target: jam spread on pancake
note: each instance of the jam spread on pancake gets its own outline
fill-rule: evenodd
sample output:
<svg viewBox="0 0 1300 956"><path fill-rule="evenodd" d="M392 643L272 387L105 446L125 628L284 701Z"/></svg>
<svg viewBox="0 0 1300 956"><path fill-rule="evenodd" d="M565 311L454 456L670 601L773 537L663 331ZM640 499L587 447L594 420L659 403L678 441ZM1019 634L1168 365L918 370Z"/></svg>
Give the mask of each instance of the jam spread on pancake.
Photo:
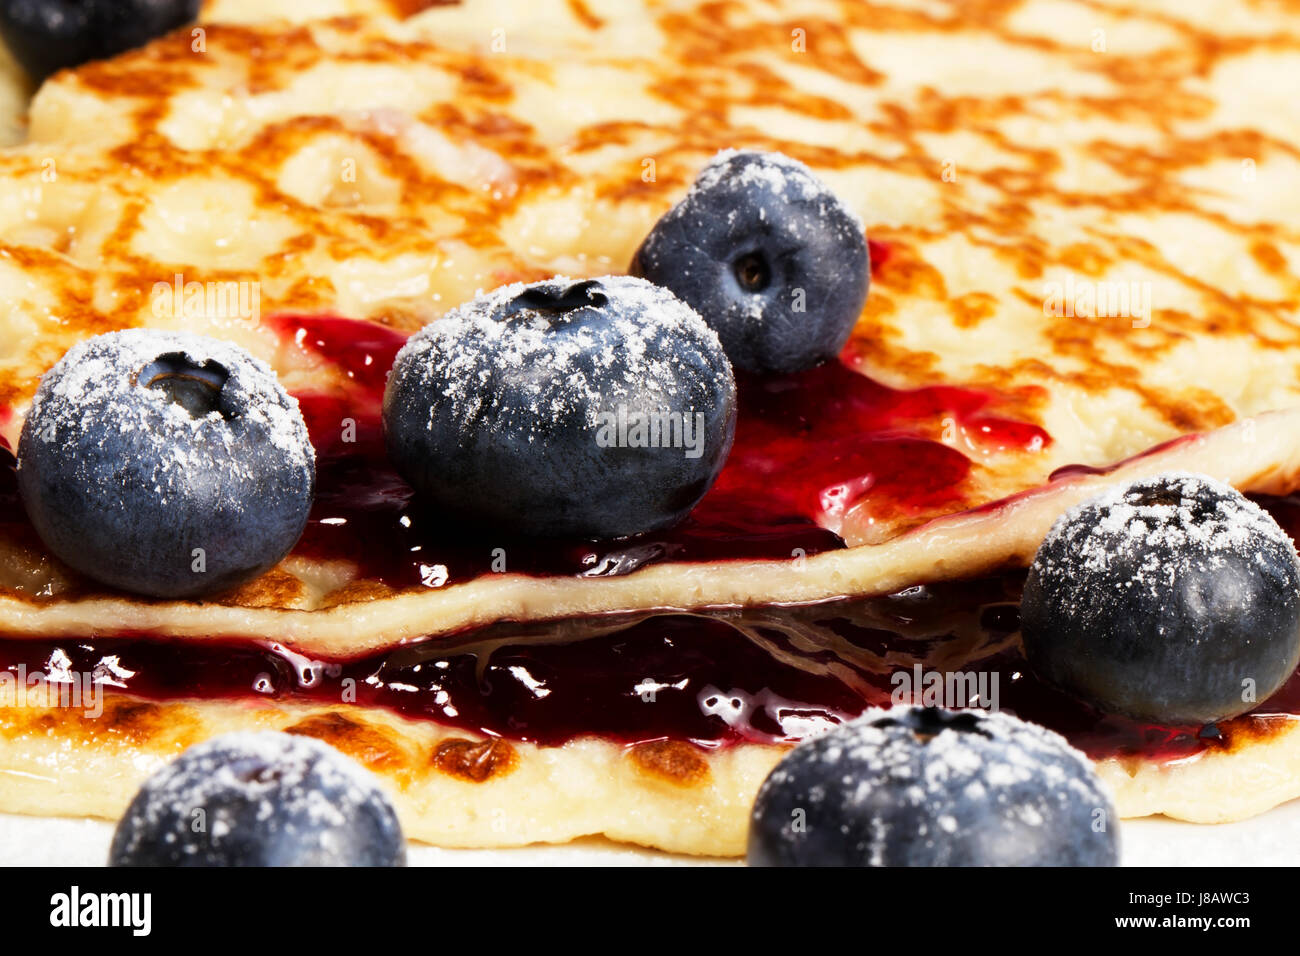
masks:
<svg viewBox="0 0 1300 956"><path fill-rule="evenodd" d="M1044 429L994 414L994 393L946 386L906 391L891 390L836 361L788 378L740 379L737 433L728 462L713 488L684 523L666 531L607 542L506 538L449 526L449 515L424 511L384 456L379 413L384 375L404 337L377 325L330 317L278 316L269 320L281 335L339 367L343 390L297 395L319 456L316 509L296 552L320 559L342 558L359 563L363 576L396 588L460 583L502 569L497 560L503 551L509 573L602 575L624 574L661 560L787 559L845 547L832 528L854 506L870 510L869 520L898 528L917 523L939 510L959 510L971 459L942 441L945 429L959 433L980 453L1012 448L1032 452L1051 442Z"/></svg>
<svg viewBox="0 0 1300 956"><path fill-rule="evenodd" d="M349 661L310 661L275 644L220 639L179 644L140 634L74 639L0 638L0 659L9 670L42 673L52 665L98 676L110 687L148 699L258 697L328 703L344 700L491 736L554 745L591 734L628 744L661 739L687 740L702 746L795 741L875 706L889 706L897 689L921 673L981 674L979 680L954 683L975 695L995 691L1000 708L1057 731L1094 758L1136 756L1158 761L1181 759L1268 733L1275 721L1300 713L1300 675L1252 712L1212 728L1159 726L1103 715L1041 683L1027 667L1019 645L1017 596L1024 574L1018 573L917 587L895 595L809 606L734 612L616 615L529 624L502 623ZM1269 502L1275 515L1300 519L1300 501Z"/></svg>
<svg viewBox="0 0 1300 956"><path fill-rule="evenodd" d="M626 743L669 738L709 746L793 741L892 698L902 675L979 673L985 685L961 684L976 694L994 690L1001 707L1057 730L1094 757L1137 755L1156 760L1178 759L1267 730L1272 717L1300 709L1297 678L1252 713L1214 728L1153 726L1098 713L1037 681L1020 651L1018 598L1023 571L914 587L897 594L803 606L689 613L645 612L527 623L503 622L350 660L310 661L276 644L222 637L179 644L146 633L34 639L0 638L0 663L38 674L57 659L74 671L96 673L123 692L151 699L265 697L333 702L342 699L493 736L552 744L591 734ZM896 522L934 506L957 504L972 460L942 441L944 429L960 429L975 454L1010 447L1030 452L1051 442L1042 428L996 415L996 394L948 386L898 392L851 370L852 355L792 377L743 380L736 446L719 481L686 523L668 532L616 541L487 541L421 509L385 460L379 414L385 375L405 336L376 324L339 318L282 315L267 320L285 340L333 366L338 387L298 395L318 453L318 499L298 554L357 562L363 574L392 588L442 587L493 572L494 548L505 548L511 574L619 575L660 560L784 559L846 546L826 525L855 504ZM1266 506L1288 530L1300 529L1300 502L1272 498ZM7 514L21 515L8 454L0 485Z"/></svg>

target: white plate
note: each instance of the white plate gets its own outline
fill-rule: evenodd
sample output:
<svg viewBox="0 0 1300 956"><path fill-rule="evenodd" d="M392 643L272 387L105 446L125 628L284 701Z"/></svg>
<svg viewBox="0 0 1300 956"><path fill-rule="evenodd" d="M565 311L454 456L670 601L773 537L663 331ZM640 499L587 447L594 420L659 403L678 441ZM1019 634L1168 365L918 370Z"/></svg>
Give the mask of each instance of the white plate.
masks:
<svg viewBox="0 0 1300 956"><path fill-rule="evenodd" d="M1120 828L1125 866L1300 866L1300 801L1294 801L1253 819L1232 824L1198 825L1158 818L1125 821ZM736 861L675 856L596 840L587 840L560 846L541 846L504 850L448 850L412 843L408 854L412 866L626 866L735 865ZM99 820L39 818L0 814L0 865L101 866L106 859L114 825Z"/></svg>

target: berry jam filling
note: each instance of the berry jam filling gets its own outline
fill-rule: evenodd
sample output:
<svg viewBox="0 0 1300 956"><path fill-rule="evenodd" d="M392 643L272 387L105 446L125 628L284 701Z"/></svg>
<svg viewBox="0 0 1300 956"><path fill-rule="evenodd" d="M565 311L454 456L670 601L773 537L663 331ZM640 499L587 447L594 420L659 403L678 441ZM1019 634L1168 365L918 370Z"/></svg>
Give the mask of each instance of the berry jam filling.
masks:
<svg viewBox="0 0 1300 956"><path fill-rule="evenodd" d="M743 611L606 615L557 622L509 623L405 645L364 659L310 662L278 645L221 637L179 644L148 633L43 639L0 637L0 668L32 674L93 673L106 685L143 698L246 698L358 703L469 730L551 745L590 734L626 743L672 737L709 746L794 740L876 705L925 697L942 674L944 704L958 705L989 696L1002 708L1058 731L1095 757L1132 754L1165 760L1185 757L1278 727L1277 715L1300 714L1300 677L1249 714L1210 728L1152 726L1100 714L1038 682L1025 664L1018 637L1021 572L974 580L936 583L885 597ZM493 540L478 527L471 534L420 508L408 486L387 466L379 417L386 373L404 338L378 325L334 318L281 316L269 320L285 341L322 366L329 388L298 394L318 455L317 502L297 554L359 561L361 573L396 588L443 586L494 571L541 574L618 575L661 560L781 559L845 547L827 528L857 505L873 520L897 523L959 508L972 461L949 445L954 433L976 453L1043 448L1051 439L1039 428L993 415L995 395L954 387L894 391L834 362L794 376L741 380L739 421L733 453L718 482L684 524L668 532L610 542ZM10 453L0 461L0 516L20 540L28 540ZM1300 530L1299 498L1262 502L1294 537Z"/></svg>
<svg viewBox="0 0 1300 956"><path fill-rule="evenodd" d="M704 746L795 741L873 706L910 701L958 706L988 703L1055 730L1095 758L1132 755L1170 761L1271 733L1279 715L1300 714L1300 676L1253 712L1214 727L1162 727L1103 715L1039 682L1026 666L1019 642L1019 594L1025 573L1015 573L912 588L894 595L805 606L693 614L605 615L575 620L498 624L449 637L426 640L350 661L311 661L274 644L218 639L177 643L142 634L76 639L0 638L0 662L16 675L87 673L106 686L146 699L217 698L337 703L347 701L469 731L551 745L589 734L624 743L666 738L692 741ZM1300 526L1300 500L1268 502L1274 512Z"/></svg>
<svg viewBox="0 0 1300 956"><path fill-rule="evenodd" d="M386 460L380 412L386 373L405 338L373 323L326 317L279 315L267 320L284 339L335 370L333 390L296 394L318 454L317 502L297 553L320 559L342 558L359 563L361 575L395 588L445 586L494 572L546 575L613 576L664 560L784 559L843 548L845 542L831 530L856 505L867 522L904 526L962 506L971 460L939 439L949 432L984 454L1006 449L1038 451L1051 441L1042 428L992 414L996 395L952 386L894 391L834 361L793 377L740 378L738 424L732 452L717 482L684 523L667 531L610 541L529 539L486 530L457 528L447 513L424 508Z"/></svg>

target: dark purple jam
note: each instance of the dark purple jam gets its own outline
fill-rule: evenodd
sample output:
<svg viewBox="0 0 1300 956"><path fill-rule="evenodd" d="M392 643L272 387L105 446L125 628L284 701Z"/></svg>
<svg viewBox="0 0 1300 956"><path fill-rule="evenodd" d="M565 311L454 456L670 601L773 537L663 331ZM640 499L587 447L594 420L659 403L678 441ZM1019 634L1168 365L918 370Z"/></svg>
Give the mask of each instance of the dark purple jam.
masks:
<svg viewBox="0 0 1300 956"><path fill-rule="evenodd" d="M312 519L296 553L322 559L343 558L359 563L362 576L396 588L446 586L500 570L521 574L601 576L622 575L655 562L782 559L842 548L845 542L818 522L867 500L876 520L918 519L962 507L962 484L972 465L964 455L938 440L945 428L958 427L983 449L1043 449L1051 439L1040 427L994 415L995 394L950 386L903 391L888 388L835 361L791 378L741 380L737 434L730 457L717 483L684 523L668 531L611 541L527 539L478 527L468 530L455 526L454 516L422 508L408 485L390 468L383 445L380 411L385 376L405 336L372 323L330 317L281 315L267 320L284 339L337 369L341 388L297 395L318 454L318 491Z"/></svg>
<svg viewBox="0 0 1300 956"><path fill-rule="evenodd" d="M188 697L337 703L346 701L470 731L551 745L589 734L625 743L669 738L712 747L736 743L792 741L872 707L939 692L929 681L944 681L943 703L979 705L980 699L1056 730L1094 757L1137 755L1156 760L1176 759L1228 744L1237 734L1266 735L1273 715L1300 713L1300 677L1249 715L1224 723L1212 737L1198 727L1160 727L1102 715L1040 683L1025 666L1018 639L1018 594L1024 573L1010 574L918 587L890 596L803 606L692 614L612 615L525 624L506 622L447 637L432 638L353 660L311 661L274 644L232 639L176 642L145 634L59 639L0 638L0 667L32 676L56 669L89 674L120 691L155 701ZM1282 506L1300 516L1300 501Z"/></svg>
<svg viewBox="0 0 1300 956"><path fill-rule="evenodd" d="M182 642L140 632L34 639L0 636L0 668L35 675L58 668L94 674L107 685L146 699L204 698L349 701L472 731L550 745L588 734L628 743L668 738L708 745L794 740L874 706L925 695L928 681L945 681L944 704L978 703L969 697L991 696L1000 707L1057 730L1095 757L1129 754L1170 760L1228 744L1237 733L1266 734L1273 714L1300 714L1300 679L1294 678L1268 702L1208 734L1202 728L1149 726L1099 714L1043 685L1026 669L1018 638L1018 601L1023 572L911 588L896 595L801 606L701 613L616 614L529 624L511 622L412 643L360 659L309 662L279 646L235 637ZM284 339L333 369L329 389L298 395L318 453L318 500L297 554L358 562L362 575L398 588L448 586L503 568L493 564L503 552L509 573L599 576L624 574L654 562L778 559L842 548L845 542L818 523L864 503L874 518L905 521L959 508L971 461L938 438L952 426L983 450L1043 448L1051 438L1036 426L996 415L997 396L956 386L894 391L835 362L793 377L742 381L735 448L717 484L685 523L672 531L611 542L527 540L458 526L446 515L427 512L385 461L380 414L384 379L404 336L377 325L336 318L287 315L268 320ZM11 453L0 449L0 519L9 535L36 544L17 497ZM1300 530L1300 498L1262 501L1293 535Z"/></svg>

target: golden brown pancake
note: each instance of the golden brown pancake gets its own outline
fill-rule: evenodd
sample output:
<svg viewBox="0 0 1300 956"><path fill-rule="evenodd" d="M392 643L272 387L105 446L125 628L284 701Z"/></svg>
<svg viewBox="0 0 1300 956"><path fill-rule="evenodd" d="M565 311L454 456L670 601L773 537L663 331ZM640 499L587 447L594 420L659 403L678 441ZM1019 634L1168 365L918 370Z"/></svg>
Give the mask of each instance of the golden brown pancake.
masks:
<svg viewBox="0 0 1300 956"><path fill-rule="evenodd" d="M152 602L102 590L49 557L18 514L0 527L0 628L15 641L135 633L183 645L217 637L276 642L298 655L334 661L495 624L663 609L753 608L867 597L1026 565L1054 518L1085 497L1126 478L1175 468L1208 473L1255 493L1290 495L1300 468L1300 150L1300 110L1282 82L1300 66L1300 8L1049 2L553 2L443 6L338 3L311 4L210 3L199 33L183 29L138 51L55 75L31 100L27 142L0 152L0 431L11 450L39 377L79 338L127 326L179 327L232 339L273 364L290 391L357 401L355 383L278 316L346 316L404 334L502 282L622 272L643 236L713 154L724 147L778 150L808 163L860 214L873 245L873 287L843 366L893 391L956 388L985 402L974 413L942 402L908 420L909 438L969 462L940 495L922 499L872 489L806 516L849 547L755 559L652 561L627 575L499 574L399 588L367 576L364 563L301 549L251 586L201 602ZM451 846L510 845L595 834L690 853L739 854L751 796L788 741L703 748L685 740L577 737L556 745L500 738L356 704L280 699L146 699L117 693L94 721L54 707L0 710L0 810L115 816L158 762L219 730L266 725L322 737L357 756L389 782L411 836ZM1204 821L1242 818L1300 794L1295 720L1280 714L1178 762L1133 753L1099 761L1127 816L1157 813ZM180 281L257 288L256 316L222 301L190 309L156 290Z"/></svg>

